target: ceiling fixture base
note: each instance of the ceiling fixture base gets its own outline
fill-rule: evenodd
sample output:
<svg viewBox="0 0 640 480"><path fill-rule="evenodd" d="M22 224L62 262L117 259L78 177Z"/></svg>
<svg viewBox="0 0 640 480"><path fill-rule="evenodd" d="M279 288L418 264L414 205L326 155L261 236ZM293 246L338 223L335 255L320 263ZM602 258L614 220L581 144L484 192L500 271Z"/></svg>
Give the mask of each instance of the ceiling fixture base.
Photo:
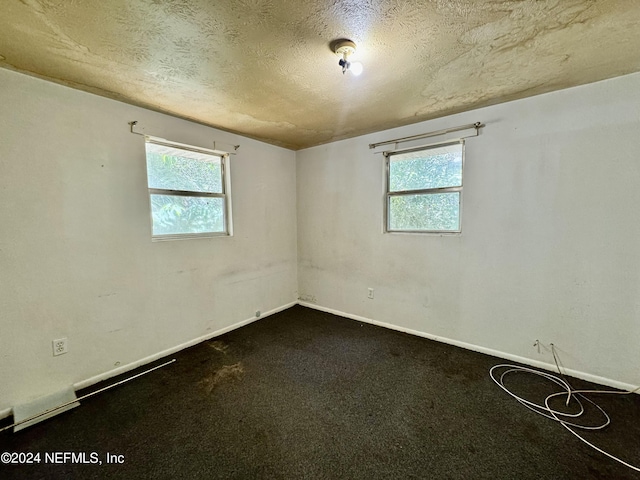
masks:
<svg viewBox="0 0 640 480"><path fill-rule="evenodd" d="M344 56L352 55L356 50L356 45L353 41L347 40L344 40L337 42L334 48L335 53Z"/></svg>

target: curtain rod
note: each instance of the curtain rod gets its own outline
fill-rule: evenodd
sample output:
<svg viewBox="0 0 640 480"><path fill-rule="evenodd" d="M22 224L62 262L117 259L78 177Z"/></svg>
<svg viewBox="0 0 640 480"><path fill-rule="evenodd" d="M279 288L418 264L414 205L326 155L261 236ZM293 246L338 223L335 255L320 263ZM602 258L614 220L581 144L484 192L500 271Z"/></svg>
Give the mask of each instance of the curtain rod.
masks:
<svg viewBox="0 0 640 480"><path fill-rule="evenodd" d="M406 137L370 144L368 148L373 149L379 146L403 142L425 138L441 135L448 133L475 128L476 130L476 136L478 132L478 129L486 126L480 122L474 123L456 127L449 128L427 133Z"/></svg>
<svg viewBox="0 0 640 480"><path fill-rule="evenodd" d="M138 121L132 121L127 123L130 125L130 133L146 137L151 137L151 136L144 133L142 133L134 131L134 127L138 124ZM225 143L226 144L231 146L234 148L234 152L225 152L227 153L235 155L235 151L237 151L240 146L241 145L237 145L229 144ZM214 147L213 151L214 150L216 150L216 141L213 141ZM220 143L224 143L225 142L218 142ZM177 143L179 142L175 142L173 143Z"/></svg>

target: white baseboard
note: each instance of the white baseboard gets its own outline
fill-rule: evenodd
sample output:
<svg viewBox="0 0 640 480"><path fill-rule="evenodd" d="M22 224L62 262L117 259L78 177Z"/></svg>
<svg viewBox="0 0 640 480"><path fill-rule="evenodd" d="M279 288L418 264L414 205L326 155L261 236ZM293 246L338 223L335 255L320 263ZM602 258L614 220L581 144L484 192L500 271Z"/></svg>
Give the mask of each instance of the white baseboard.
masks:
<svg viewBox="0 0 640 480"><path fill-rule="evenodd" d="M215 331L176 346L100 374L73 384L75 391L89 387L95 384L152 362L202 342L239 328L260 319L285 310L297 304L306 307L340 316L354 320L383 327L455 346L550 371L555 371L555 365L463 342L379 321L302 301L295 301L265 312L259 317L253 317ZM571 376L599 384L627 391L633 390L637 386L571 369L565 369L565 373ZM6 418L12 414L12 407L0 411L0 419Z"/></svg>
<svg viewBox="0 0 640 480"><path fill-rule="evenodd" d="M76 391L86 388L95 384L152 362L208 340L244 326L260 319L274 314L289 308L297 304L297 302L292 302L263 313L258 317L253 317L215 331L170 348L139 360L73 384Z"/></svg>
<svg viewBox="0 0 640 480"><path fill-rule="evenodd" d="M150 363L159 359L195 345L228 332L239 328L260 319L274 314L287 309L299 303L294 301L266 312L262 313L260 317L253 317L239 322L173 347L130 363L78 382L73 385L74 390L77 391L91 386L97 383L127 372L139 367ZM12 408L8 408L0 411L0 419L6 418L12 414Z"/></svg>
<svg viewBox="0 0 640 480"><path fill-rule="evenodd" d="M512 361L549 371L556 372L556 366L553 364L515 355L500 351L423 332L406 328L392 324L383 322L325 307L311 303L299 301L299 305L355 320L414 335L447 344ZM639 386L625 383L615 380L571 369L564 368L564 374L602 385L611 387L625 391L631 391ZM640 394L640 391L635 392Z"/></svg>

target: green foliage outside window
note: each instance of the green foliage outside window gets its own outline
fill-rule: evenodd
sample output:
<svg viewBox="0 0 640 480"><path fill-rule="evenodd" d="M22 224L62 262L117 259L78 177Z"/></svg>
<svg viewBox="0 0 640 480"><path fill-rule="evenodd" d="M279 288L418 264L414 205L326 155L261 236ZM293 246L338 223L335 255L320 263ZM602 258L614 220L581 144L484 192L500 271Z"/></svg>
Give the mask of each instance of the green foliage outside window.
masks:
<svg viewBox="0 0 640 480"><path fill-rule="evenodd" d="M462 186L462 144L456 144L426 149L414 152L390 155L389 160L389 183L388 228L393 231L409 230L414 231L460 231L460 193ZM459 187L454 191L443 192L437 189ZM413 192L417 193L399 195L394 192Z"/></svg>
<svg viewBox="0 0 640 480"><path fill-rule="evenodd" d="M158 152L153 150L154 143L152 147L147 149L148 184L150 188L216 193L222 193L222 181L220 157L200 154L187 157Z"/></svg>
<svg viewBox="0 0 640 480"><path fill-rule="evenodd" d="M151 195L151 199L154 235L189 234L224 231L224 207L222 198Z"/></svg>
<svg viewBox="0 0 640 480"><path fill-rule="evenodd" d="M390 216L390 230L455 231L459 230L459 192L452 193L396 196L391 197L389 206Z"/></svg>
<svg viewBox="0 0 640 480"><path fill-rule="evenodd" d="M147 143L147 164L149 189L157 189L150 194L154 236L163 235L209 233L225 232L225 199L221 196L188 196L158 191L165 190L223 194L222 161L220 157L199 152L193 152L159 144Z"/></svg>

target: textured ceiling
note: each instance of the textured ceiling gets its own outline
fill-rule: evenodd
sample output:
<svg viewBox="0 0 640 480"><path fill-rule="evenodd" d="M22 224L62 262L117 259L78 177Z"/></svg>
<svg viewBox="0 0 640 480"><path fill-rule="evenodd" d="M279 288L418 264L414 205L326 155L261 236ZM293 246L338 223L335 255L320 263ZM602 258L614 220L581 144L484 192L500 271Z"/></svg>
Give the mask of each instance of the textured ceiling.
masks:
<svg viewBox="0 0 640 480"><path fill-rule="evenodd" d="M297 149L496 103L640 71L640 1L630 0L197 0L0 0L0 66L28 73L105 96L161 111L286 147ZM351 38L359 47L353 59L363 62L365 69L361 76L343 75L328 44L337 38Z"/></svg>

